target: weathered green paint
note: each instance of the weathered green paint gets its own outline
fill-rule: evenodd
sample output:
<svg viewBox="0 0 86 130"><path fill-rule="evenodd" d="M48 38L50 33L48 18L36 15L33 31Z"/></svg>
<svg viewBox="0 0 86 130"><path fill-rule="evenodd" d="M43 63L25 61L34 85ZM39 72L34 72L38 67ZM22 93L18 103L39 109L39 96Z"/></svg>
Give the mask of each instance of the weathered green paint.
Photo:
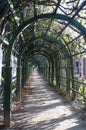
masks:
<svg viewBox="0 0 86 130"><path fill-rule="evenodd" d="M12 75L11 74L12 68L8 66L7 66L4 68L5 72L5 77L4 90L4 107L3 105L4 109L4 126L9 127L10 126L11 114L11 92L12 82L11 84L12 80Z"/></svg>

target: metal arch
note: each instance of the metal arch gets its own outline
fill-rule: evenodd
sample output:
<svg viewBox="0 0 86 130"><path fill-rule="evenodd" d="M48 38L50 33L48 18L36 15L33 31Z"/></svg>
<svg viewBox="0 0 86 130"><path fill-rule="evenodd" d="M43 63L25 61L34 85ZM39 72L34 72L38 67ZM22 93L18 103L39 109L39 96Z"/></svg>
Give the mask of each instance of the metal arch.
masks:
<svg viewBox="0 0 86 130"><path fill-rule="evenodd" d="M36 48L35 47L33 51L31 51L31 48L29 48L30 51L28 53L26 58L26 62L28 57L28 55L33 54L34 53L35 54L35 53L39 53L43 55L42 53L44 53L46 55L46 58L48 58L48 61L49 63L52 64L52 67L54 65L54 61L55 61L59 58L57 58L57 54L55 54L55 52L52 49L51 52L49 52L50 51L49 48L46 49L46 47L42 48L42 49L44 49L44 50L41 50L41 48L37 48L37 45ZM22 56L22 57L25 57L25 55ZM41 47L41 46L40 46ZM49 51L48 50L49 50ZM53 52L52 51L53 51ZM53 55L54 54L54 55ZM48 56L48 57L47 57ZM56 58L56 59L55 59Z"/></svg>
<svg viewBox="0 0 86 130"><path fill-rule="evenodd" d="M57 61L59 58L58 58L58 54L57 54L52 50L51 51L53 51L53 52L51 52L50 53L46 50L46 53L45 50L41 50L41 52L40 52L40 48L36 48L37 50L34 50L34 52L30 52L30 53L35 53L37 51L38 53L45 53L46 54L47 51L47 55L48 55L48 61L49 61L49 74L48 74L48 81L53 83L53 77L55 72L56 73L57 77L56 77L56 81L58 86L59 86L59 77L58 78L59 74L58 73L59 73L59 68L58 67L56 72L52 70L51 74L50 74L50 66L53 67L57 66L56 64L57 64ZM66 90L69 89L66 87ZM58 66L59 66L59 62L58 62ZM68 82L71 82L68 80ZM46 47L44 47L46 49ZM49 48L47 48L49 50ZM52 55L51 53L53 53ZM29 49L31 50L30 48ZM22 56L25 57L25 56ZM52 66L55 65L55 66ZM53 57L55 57L53 58ZM54 63L56 63L54 64ZM68 74L68 72L67 73ZM52 75L50 76L50 75ZM53 54L54 54L54 55ZM27 61L27 60L26 60ZM53 69L53 68L52 68ZM58 71L58 72L57 71ZM67 83L66 83L67 84ZM68 85L69 86L69 85Z"/></svg>
<svg viewBox="0 0 86 130"><path fill-rule="evenodd" d="M60 41L58 40L48 36L47 37L41 36L43 37L38 37L35 39L34 40L38 39L43 38L53 41L54 39L54 43L55 41L58 45L58 42L60 46L63 47L65 45ZM69 81L70 73L70 62L68 58L67 63L68 67L67 72L67 82L71 82ZM65 48L64 49L66 57L69 56L68 50ZM70 83L66 83L68 84L68 92L70 88L69 89L70 84L69 86ZM27 42L27 46L26 44L25 48L28 47L29 44ZM23 50L21 51L21 55L23 52L22 51L24 51L24 47Z"/></svg>
<svg viewBox="0 0 86 130"><path fill-rule="evenodd" d="M10 121L10 93L11 89L10 91L11 87L11 72L10 61L12 48L15 41L17 37L24 29L28 27L30 23L34 22L40 19L47 18L48 18L48 19L53 17L53 19L58 19L70 22L70 24L71 24L77 28L85 35L86 35L86 28L80 24L80 23L73 19L67 16L60 14L42 14L40 15L30 19L22 24L22 25L19 26L18 30L16 30L13 34L13 36L9 43L9 45L7 49L6 56L6 65L5 74L6 72L5 77L5 85L4 85L5 87L4 88L9 90L5 92L6 97L5 98L4 108L5 114L4 118L6 122L5 125L9 125ZM69 84L70 80L70 63L67 59L69 68L68 70L67 81L68 81L67 88L71 87L70 86L70 82ZM64 49L66 55L69 55L68 51L65 47L65 51ZM57 40L54 41L54 42L56 41L57 44ZM7 96L8 94L8 98ZM9 82L6 82L7 81Z"/></svg>
<svg viewBox="0 0 86 130"><path fill-rule="evenodd" d="M29 54L28 56L30 56L25 59L28 59L35 55L39 54L45 57L46 59L47 61L48 59L48 63L50 59L49 54L47 58L47 55L40 52L35 53L34 51L33 54Z"/></svg>
<svg viewBox="0 0 86 130"><path fill-rule="evenodd" d="M19 62L22 56L22 58L25 57L25 55L27 55L27 58L29 53L33 53L38 52L44 53L48 55L52 61L53 63L53 57L57 57L54 55L58 55L56 54L55 53L55 52L47 47L47 48L44 46L40 46L40 44L38 49L38 46L34 46L34 49L32 46L33 50L33 52L31 48L31 47L27 49L31 50L27 52L28 54L21 53L23 54L19 55L18 60ZM43 49L43 50L42 51L42 49ZM54 59L55 61L55 58Z"/></svg>
<svg viewBox="0 0 86 130"><path fill-rule="evenodd" d="M53 63L53 53L51 56L51 53L48 53L47 50L46 51L38 49L39 48L33 48L38 50L33 50L33 52L31 51L29 51L27 56L27 58L29 54L32 53L38 52L39 53L44 53L48 55L52 61ZM45 49L46 49L46 47L44 47ZM30 49L31 49L31 48L30 47ZM48 49L49 48L47 48L47 49ZM54 52L54 54L55 54L55 53Z"/></svg>
<svg viewBox="0 0 86 130"><path fill-rule="evenodd" d="M18 91L19 91L19 89L20 87L18 87L18 86L21 86L20 84L22 83L20 83L20 77L19 76L20 75L21 58L25 57L24 54L23 55L20 55L18 56L18 65L17 66L18 66L18 69L17 69L18 75L17 76L18 77L17 83L18 85L17 85ZM45 50L42 50L42 52L46 50L46 52L45 53L47 53L47 52L50 53L48 54L53 61L53 58L52 58L53 54L55 54L55 53L53 53L51 54L51 52L49 52L50 50L49 48L47 48L49 51L46 50L46 47L44 47L45 48ZM30 46L29 49L32 50ZM36 48L38 50L38 48ZM19 93L19 92L16 92ZM33 52L31 51L31 52ZM35 49L35 48L34 49ZM29 53L30 53L30 52ZM25 58L26 59L26 58ZM25 76L24 76L25 77ZM17 94L18 95L18 94Z"/></svg>
<svg viewBox="0 0 86 130"><path fill-rule="evenodd" d="M27 58L26 56L26 60L29 58L30 58L34 55L35 55L39 54L44 56L45 57L47 58L45 59L49 60L47 61L52 63L52 59L50 55L47 53L47 55L44 51L43 53L38 51L34 51L33 53L28 53ZM28 56L29 56L29 57L28 57Z"/></svg>
<svg viewBox="0 0 86 130"><path fill-rule="evenodd" d="M38 54L43 55L47 58L50 59L51 63L53 61L51 56L47 53L43 52L44 51L41 52L37 50L38 51L35 51L31 53L32 52L28 53L28 54L26 58L27 59L29 55L37 55Z"/></svg>
<svg viewBox="0 0 86 130"><path fill-rule="evenodd" d="M70 78L70 62L69 59L67 60L67 66L68 66L67 73L66 72L67 76L66 77L67 77L67 80L66 81L68 82L66 84L67 84L67 92L69 92L70 91L70 80L69 79ZM40 38L45 38L47 40L53 41L54 40L54 42L58 44L59 43L59 44L62 47L65 45L62 42L58 40L48 36L46 38L45 36L42 36L42 37L36 37L36 39L33 40L35 40L39 38L40 39ZM65 56L67 57L67 56L69 56L68 50L64 47ZM27 43L27 48L29 44ZM22 53L23 50L21 52ZM23 49L25 49L23 48ZM57 42L58 41L58 42Z"/></svg>
<svg viewBox="0 0 86 130"><path fill-rule="evenodd" d="M53 59L53 57L56 57L54 56L55 55L55 52L53 50L49 49L48 47L42 46L39 45L39 49L38 46L34 46L34 48L33 47L28 48L30 51L27 52L27 53L31 53L32 52L33 53L34 51L38 51L38 52L40 51L40 52L46 53L48 55ZM28 55L24 53L22 53L19 55L19 57L18 57L18 61L20 61L19 59L21 59L21 57L23 58L23 57L25 57L25 55ZM32 51L32 49L34 50ZM54 54L54 55L53 54Z"/></svg>
<svg viewBox="0 0 86 130"><path fill-rule="evenodd" d="M40 54L46 57L46 59L50 60L52 63L53 59L49 53L42 51L38 50L34 50L31 54L31 52L29 52L26 58L27 60L28 56L33 55ZM47 58L47 56L48 56L48 57Z"/></svg>
<svg viewBox="0 0 86 130"><path fill-rule="evenodd" d="M42 54L39 54L44 58L46 59L44 60L40 59L34 59L33 63L35 60L37 60L39 62L40 66L40 67L44 67L47 66L48 67L49 62L48 57ZM37 54L34 53L27 58L29 59L30 57L30 59ZM27 61L26 60L26 62L27 62ZM47 64L47 62L48 62L48 63Z"/></svg>
<svg viewBox="0 0 86 130"><path fill-rule="evenodd" d="M51 58L50 54L47 54L45 52L39 52L39 51L30 52L27 54L27 57L24 59L25 65L27 62L29 58L33 57L34 55L40 54L40 55L44 56L48 62L48 64L46 64L46 62L44 63L44 65L50 66L50 64L53 64L53 59ZM28 72L24 73L25 75L28 75L26 74ZM49 76L50 74L48 76L51 77ZM40 61L39 62L40 63ZM44 61L43 62L44 62ZM41 64L40 64L41 65ZM40 66L41 67L41 66ZM26 70L26 69L25 69Z"/></svg>
<svg viewBox="0 0 86 130"><path fill-rule="evenodd" d="M20 65L20 59L22 55L23 55L25 48L29 47L30 44L29 43L35 40L42 38L42 37L36 37L35 39L33 38L29 42L26 43L25 46L21 49L20 55L18 56L18 61ZM49 48L47 48L49 53L52 53L52 54L50 54L51 56L56 57L56 56L54 56L55 54L54 50L50 50ZM49 37L49 41L52 38L48 36L46 37L47 38ZM49 51L53 51L53 52L49 52ZM44 46L42 46L44 48ZM46 49L46 46L45 49ZM31 48L30 48L32 50ZM43 51L43 50L42 50ZM54 55L53 55L54 54ZM57 54L56 54L57 55ZM53 58L52 58L53 59Z"/></svg>
<svg viewBox="0 0 86 130"><path fill-rule="evenodd" d="M54 52L55 51L48 48L44 47L46 46L41 46L39 45L40 48L37 47L39 46L35 46L34 50L33 51L29 51L30 54L32 52L33 53L37 51L42 53L42 52L48 55L52 61L52 62L56 61L57 57L57 54ZM25 55L23 56L22 54L22 57L25 57ZM28 49L31 50L31 48ZM55 58L56 58L56 59L55 60Z"/></svg>
<svg viewBox="0 0 86 130"><path fill-rule="evenodd" d="M27 48L29 45L29 43L34 42L34 41L39 39L50 40L51 42L55 42L57 44L62 47L64 47L64 51L66 56L69 56L69 51L68 53L67 47L66 49L64 45L61 41L49 36L38 36L40 37L35 37L34 39L34 37L29 40L25 45L24 47L23 45L23 49L22 47L20 54L21 56L24 51L26 47Z"/></svg>
<svg viewBox="0 0 86 130"><path fill-rule="evenodd" d="M40 65L36 60L35 62L39 67ZM33 64L34 63L30 64L33 65Z"/></svg>
<svg viewBox="0 0 86 130"><path fill-rule="evenodd" d="M29 52L25 60L27 62L27 59L31 58L33 55L37 55L37 54L43 55L44 57L46 57L46 59L48 61L49 68L50 68L50 66L52 66L54 64L53 58L51 57L51 55L49 54L48 53L46 54L46 52L40 52L41 51L35 50L34 52L30 52L30 53ZM50 83L50 71L49 71L48 79ZM50 70L50 69L49 69Z"/></svg>
<svg viewBox="0 0 86 130"><path fill-rule="evenodd" d="M35 50L45 51L45 53L48 53L52 56L54 56L54 53L55 51L45 46L37 45L33 46L35 47L31 46L33 47L28 47L28 51L27 51L24 53L24 50L23 53L20 54L19 57L23 57L23 54L24 56L27 55L28 52L29 51L32 52Z"/></svg>
<svg viewBox="0 0 86 130"><path fill-rule="evenodd" d="M85 35L86 35L86 28L83 26L77 21L69 17L62 14L58 14L48 13L46 14L42 14L32 18L26 21L21 25L19 27L13 34L13 36L9 43L9 45L6 58L8 59L6 59L6 63L9 67L10 63L10 58L12 47L15 41L15 40L20 33L26 28L28 27L30 23L34 22L40 19L47 18L48 18L48 19L53 17L53 19L58 19L70 22L71 24L77 28Z"/></svg>
<svg viewBox="0 0 86 130"><path fill-rule="evenodd" d="M38 49L38 46L34 46L33 51L32 51L30 46L30 49L29 47L30 51L28 51L33 53L34 51L38 51L43 52L49 55L51 56L49 57L53 57L55 54L55 52L47 47L43 46L40 46L40 44ZM22 54L21 56L23 56ZM24 54L24 53L23 52L23 54ZM25 53L25 55L26 55L26 54Z"/></svg>

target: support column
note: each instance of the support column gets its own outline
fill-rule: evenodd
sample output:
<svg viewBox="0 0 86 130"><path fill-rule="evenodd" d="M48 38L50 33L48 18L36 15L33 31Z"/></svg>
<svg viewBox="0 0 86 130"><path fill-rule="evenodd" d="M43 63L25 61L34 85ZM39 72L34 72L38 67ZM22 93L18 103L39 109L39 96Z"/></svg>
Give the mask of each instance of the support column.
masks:
<svg viewBox="0 0 86 130"><path fill-rule="evenodd" d="M59 59L57 64L56 71L56 84L59 92L60 88L60 66Z"/></svg>
<svg viewBox="0 0 86 130"><path fill-rule="evenodd" d="M24 87L26 79L26 63L27 62L23 61L22 70L22 87Z"/></svg>
<svg viewBox="0 0 86 130"><path fill-rule="evenodd" d="M70 58L70 67L72 80L72 88L75 89L74 74L73 61L72 55ZM76 97L76 92L72 90L72 99L74 100Z"/></svg>
<svg viewBox="0 0 86 130"><path fill-rule="evenodd" d="M48 67L47 65L47 70L46 75L48 81Z"/></svg>
<svg viewBox="0 0 86 130"><path fill-rule="evenodd" d="M52 68L51 73L52 71L51 78L51 83L53 86L54 74L54 64L52 62Z"/></svg>
<svg viewBox="0 0 86 130"><path fill-rule="evenodd" d="M9 127L10 126L11 116L11 88L12 82L11 84L12 80L12 76L11 71L12 71L12 67L8 66L6 66L4 70L5 70L5 77L4 90L4 125L5 127Z"/></svg>
<svg viewBox="0 0 86 130"><path fill-rule="evenodd" d="M25 63L25 80L24 78L25 84L28 77L29 73L28 75L29 72L28 71L29 68L27 60ZM29 71L30 71L30 70L29 69Z"/></svg>
<svg viewBox="0 0 86 130"><path fill-rule="evenodd" d="M66 94L67 92L66 96L68 100L70 96L70 64L68 60L67 64L66 77Z"/></svg>
<svg viewBox="0 0 86 130"><path fill-rule="evenodd" d="M18 101L19 100L21 100L21 66L18 66L17 69L17 88L16 93Z"/></svg>
<svg viewBox="0 0 86 130"><path fill-rule="evenodd" d="M45 67L45 76L47 80L47 64Z"/></svg>
<svg viewBox="0 0 86 130"><path fill-rule="evenodd" d="M49 84L51 80L49 79L51 78L50 75L50 62L49 65L49 71L48 78Z"/></svg>

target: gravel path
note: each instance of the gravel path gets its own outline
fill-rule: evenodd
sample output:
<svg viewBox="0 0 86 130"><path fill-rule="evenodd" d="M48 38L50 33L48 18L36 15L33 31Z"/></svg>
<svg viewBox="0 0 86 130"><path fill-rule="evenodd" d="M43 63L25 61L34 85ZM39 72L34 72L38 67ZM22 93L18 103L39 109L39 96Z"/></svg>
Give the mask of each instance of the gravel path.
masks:
<svg viewBox="0 0 86 130"><path fill-rule="evenodd" d="M57 93L58 92L53 91L53 88L47 85L47 83L37 72L33 72L32 77L33 75L33 79L31 83L30 90L31 91L29 95L26 95L24 100L23 103L24 106L22 111L19 112L14 114L14 118L16 119L16 123L18 127L17 129L15 126L15 130L48 130L86 130L86 123L79 119L77 114L75 114L71 107L68 103L64 103L60 97Z"/></svg>

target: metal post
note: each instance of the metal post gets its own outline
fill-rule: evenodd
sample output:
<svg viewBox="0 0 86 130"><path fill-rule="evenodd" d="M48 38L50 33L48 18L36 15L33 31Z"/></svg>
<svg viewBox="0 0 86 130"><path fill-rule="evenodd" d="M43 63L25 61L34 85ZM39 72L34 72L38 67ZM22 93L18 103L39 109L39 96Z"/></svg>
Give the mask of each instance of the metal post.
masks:
<svg viewBox="0 0 86 130"><path fill-rule="evenodd" d="M23 80L22 84L23 82L22 87L24 87L25 81L25 74L26 76L25 67L25 61L23 61L22 68L22 82Z"/></svg>
<svg viewBox="0 0 86 130"><path fill-rule="evenodd" d="M21 100L21 66L19 66L21 65L17 66L17 88L16 93L18 101L19 100Z"/></svg>
<svg viewBox="0 0 86 130"><path fill-rule="evenodd" d="M51 82L53 86L54 74L54 64L52 62L52 66L51 75Z"/></svg>
<svg viewBox="0 0 86 130"><path fill-rule="evenodd" d="M22 87L24 87L25 81L25 65L23 60L22 69Z"/></svg>
<svg viewBox="0 0 86 130"><path fill-rule="evenodd" d="M5 70L5 78L4 91L4 125L5 127L9 127L10 126L11 114L11 86L12 82L11 84L12 79L11 70L12 72L12 67L8 66L6 66L4 70Z"/></svg>
<svg viewBox="0 0 86 130"><path fill-rule="evenodd" d="M57 87L57 60L55 60L55 75L56 85L56 89Z"/></svg>
<svg viewBox="0 0 86 130"><path fill-rule="evenodd" d="M30 70L28 72L28 69L30 69L28 65L28 62L26 60L25 65L25 83L27 79L29 74L28 74Z"/></svg>
<svg viewBox="0 0 86 130"><path fill-rule="evenodd" d="M49 71L48 74L49 72L48 76L48 80L50 84L50 61L49 63Z"/></svg>
<svg viewBox="0 0 86 130"><path fill-rule="evenodd" d="M60 63L58 59L57 63L56 72L56 84L58 88L58 92L60 89Z"/></svg>
<svg viewBox="0 0 86 130"><path fill-rule="evenodd" d="M46 80L47 78L47 66L46 64L46 69L44 70L46 70L45 74L46 76Z"/></svg>
<svg viewBox="0 0 86 130"><path fill-rule="evenodd" d="M67 65L66 74L66 96L68 100L70 96L70 65L69 61L67 61Z"/></svg>
<svg viewBox="0 0 86 130"><path fill-rule="evenodd" d="M48 77L47 78L48 71L48 66L46 64L46 80Z"/></svg>

